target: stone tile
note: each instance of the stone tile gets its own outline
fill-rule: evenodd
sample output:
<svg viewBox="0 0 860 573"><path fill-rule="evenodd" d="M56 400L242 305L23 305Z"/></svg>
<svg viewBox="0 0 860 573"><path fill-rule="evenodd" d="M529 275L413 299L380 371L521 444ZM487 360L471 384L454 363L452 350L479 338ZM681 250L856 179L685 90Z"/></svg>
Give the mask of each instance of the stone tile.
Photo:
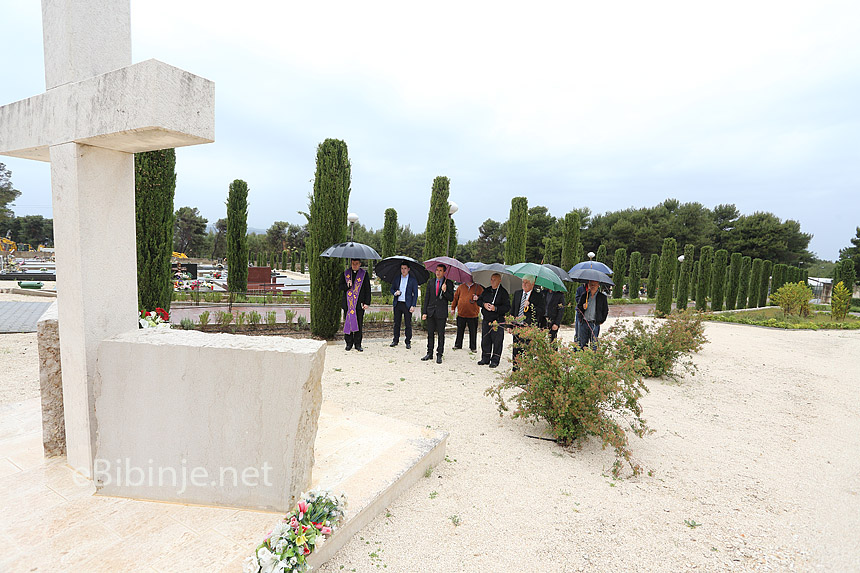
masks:
<svg viewBox="0 0 860 573"><path fill-rule="evenodd" d="M186 540L174 549L164 554L151 565L157 570L170 573L181 571L185 573L196 572L209 572L213 570L219 570L226 564L246 554L248 548L242 547L213 530L208 530L196 538Z"/></svg>
<svg viewBox="0 0 860 573"><path fill-rule="evenodd" d="M22 302L0 301L0 333L35 332L38 319L44 312L51 303L49 302Z"/></svg>
<svg viewBox="0 0 860 573"><path fill-rule="evenodd" d="M125 504L125 500L103 499L93 497L67 502L62 502L53 506L40 508L17 516L9 521L10 526L7 534L14 542L22 544L32 544L34 539L47 539L59 536L71 528L102 525L112 515L121 513Z"/></svg>
<svg viewBox="0 0 860 573"><path fill-rule="evenodd" d="M235 542L242 547L252 547L260 542L282 518L283 514L275 513L240 511L214 526L214 530Z"/></svg>
<svg viewBox="0 0 860 573"><path fill-rule="evenodd" d="M45 461L42 443L42 437L40 432L35 432L22 435L16 438L9 439L3 445L3 455L9 459L19 467L25 470L41 467Z"/></svg>
<svg viewBox="0 0 860 573"><path fill-rule="evenodd" d="M78 526L67 528L57 535L40 542L38 537L31 537L30 542L23 554L9 561L7 565L9 571L71 571L82 570L78 566L84 559L90 559L93 555L109 549L116 552L120 550L119 546L120 538L104 527L96 523L89 522Z"/></svg>
<svg viewBox="0 0 860 573"><path fill-rule="evenodd" d="M197 533L201 533L228 519L233 515L241 511L233 508L223 508L189 505L170 505L171 509L170 516L177 521L185 525Z"/></svg>
<svg viewBox="0 0 860 573"><path fill-rule="evenodd" d="M22 471L20 467L17 466L13 463L7 458L0 458L0 478Z"/></svg>

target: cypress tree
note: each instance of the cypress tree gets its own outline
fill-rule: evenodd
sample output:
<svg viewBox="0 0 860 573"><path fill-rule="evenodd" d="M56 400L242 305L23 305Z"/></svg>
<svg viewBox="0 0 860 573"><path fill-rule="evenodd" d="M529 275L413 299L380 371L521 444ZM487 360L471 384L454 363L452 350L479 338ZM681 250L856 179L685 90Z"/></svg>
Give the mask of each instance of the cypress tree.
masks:
<svg viewBox="0 0 860 573"><path fill-rule="evenodd" d="M629 296L631 299L638 300L641 283L642 271L642 254L638 251L634 251L630 256L630 267L629 274L630 278L629 283Z"/></svg>
<svg viewBox="0 0 860 573"><path fill-rule="evenodd" d="M680 262L676 259L673 270L674 271L673 290L673 298L677 296L679 285L681 266Z"/></svg>
<svg viewBox="0 0 860 573"><path fill-rule="evenodd" d="M175 181L175 149L167 149L134 154L135 173L135 198L138 296L140 310L153 310L158 307L169 311L173 289L171 267L171 258L173 250L173 241Z"/></svg>
<svg viewBox="0 0 860 573"><path fill-rule="evenodd" d="M301 273L305 275L306 271L307 256L306 252L302 251L301 256ZM372 266L371 269L372 271Z"/></svg>
<svg viewBox="0 0 860 573"><path fill-rule="evenodd" d="M809 271L808 269L804 269L802 279L804 283L804 284L808 284L809 280Z"/></svg>
<svg viewBox="0 0 860 573"><path fill-rule="evenodd" d="M452 258L456 258L458 247L458 237L456 224L453 217L449 217L450 226L449 227L449 237L446 241L446 245L449 245L448 250L448 256Z"/></svg>
<svg viewBox="0 0 860 573"><path fill-rule="evenodd" d="M612 290L612 297L617 299L623 297L623 288L624 280L623 278L626 272L627 256L626 248L621 247L615 250L614 263L613 267L614 275L612 275L618 278L613 282L615 283Z"/></svg>
<svg viewBox="0 0 860 573"><path fill-rule="evenodd" d="M505 245L505 264L510 265L525 262L526 252L528 213L528 201L526 197L514 197L511 202L511 208L508 222L507 235Z"/></svg>
<svg viewBox="0 0 860 573"><path fill-rule="evenodd" d="M689 298L689 290L693 265L694 261L695 246L691 244L686 244L684 248L684 261L679 265L680 269L678 284L676 306L680 310L686 310Z"/></svg>
<svg viewBox="0 0 860 573"><path fill-rule="evenodd" d="M698 259L694 262L690 285L690 292L691 300L695 300L698 295L698 283L700 276L700 261Z"/></svg>
<svg viewBox="0 0 860 573"><path fill-rule="evenodd" d="M230 183L227 204L227 223L226 242L227 246L228 292L247 292L248 263L247 224L248 194L248 187L246 182L237 179Z"/></svg>
<svg viewBox="0 0 860 573"><path fill-rule="evenodd" d="M607 253L607 249L605 245L601 244L598 248L595 259L596 260L607 265L608 267L609 263ZM614 268L613 271L614 273Z"/></svg>
<svg viewBox="0 0 860 573"><path fill-rule="evenodd" d="M725 300L724 291L728 253L725 249L721 249L715 252L713 266L711 283L712 287L711 304L712 311L721 311Z"/></svg>
<svg viewBox="0 0 860 573"><path fill-rule="evenodd" d="M842 281L841 273L842 265L842 261L836 261L832 275L832 285L834 286Z"/></svg>
<svg viewBox="0 0 860 573"><path fill-rule="evenodd" d="M294 249L291 254L290 270L295 273L296 269L297 257L297 253Z"/></svg>
<svg viewBox="0 0 860 573"><path fill-rule="evenodd" d="M585 259L584 248L581 242L577 241L573 259L575 261L574 264L581 262ZM569 271L571 269L565 269Z"/></svg>
<svg viewBox="0 0 860 573"><path fill-rule="evenodd" d="M425 244L423 254L425 260L445 255L449 228L449 206L448 202L450 182L447 176L437 176L434 180L431 188L430 207L425 233Z"/></svg>
<svg viewBox="0 0 860 573"><path fill-rule="evenodd" d="M283 250L281 256L281 261L280 268L284 271L287 267L288 254L287 250Z"/></svg>
<svg viewBox="0 0 860 573"><path fill-rule="evenodd" d="M654 252L650 258L649 272L647 286L647 293L646 297L653 300L656 296L659 276L659 268L660 256Z"/></svg>
<svg viewBox="0 0 860 573"><path fill-rule="evenodd" d="M743 257L741 253L732 253L731 258L726 294L726 301L725 306L726 310L733 310L737 307L742 261Z"/></svg>
<svg viewBox="0 0 860 573"><path fill-rule="evenodd" d="M565 215L563 222L562 234L563 240L561 258L561 268L569 272L573 266L579 262L577 259L577 253L582 247L580 240L580 229L581 221L579 213L572 211ZM575 315L575 288L571 286L565 294L566 307L563 321L566 325L573 323Z"/></svg>
<svg viewBox="0 0 860 573"><path fill-rule="evenodd" d="M384 225L382 235L382 251L381 255L384 259L396 255L397 232L398 230L397 221L397 211L391 207L385 210ZM390 297L390 283L382 282L382 292L386 297Z"/></svg>
<svg viewBox="0 0 860 573"><path fill-rule="evenodd" d="M713 262L714 250L712 246L705 246L700 249L699 268L699 277L696 296L696 310L703 311L707 311L707 300L710 290L710 286Z"/></svg>
<svg viewBox="0 0 860 573"><path fill-rule="evenodd" d="M671 313L672 307L672 285L674 274L674 264L676 261L676 254L677 244L674 238L669 237L664 240L660 262L659 283L657 291L657 301L655 311L656 316L665 316Z"/></svg>
<svg viewBox="0 0 860 573"><path fill-rule="evenodd" d="M841 272L841 279L844 285L850 292L853 298L854 287L856 280L856 269L853 260L849 258L847 258L842 261Z"/></svg>
<svg viewBox="0 0 860 573"><path fill-rule="evenodd" d="M333 338L340 322L341 308L340 274L344 272L344 263L342 259L320 257L320 253L328 247L345 241L347 237L347 208L350 194L351 170L346 142L334 139L326 139L317 149L313 196L309 200L307 251L310 264L310 300L311 330L314 335L328 339Z"/></svg>
<svg viewBox="0 0 860 573"><path fill-rule="evenodd" d="M773 277L771 287L771 294L773 294L781 288L785 282L786 264L775 264L773 270Z"/></svg>
<svg viewBox="0 0 860 573"><path fill-rule="evenodd" d="M758 307L766 307L769 293L770 282L773 265L771 260L765 260L762 265L761 282L760 280L759 290Z"/></svg>
<svg viewBox="0 0 860 573"><path fill-rule="evenodd" d="M763 266L763 262L761 258L757 258L752 261L748 301L747 308L754 308L759 305L761 282L761 278Z"/></svg>
<svg viewBox="0 0 860 573"><path fill-rule="evenodd" d="M748 255L742 258L736 308L741 309L748 307L749 292L750 288L752 259Z"/></svg>

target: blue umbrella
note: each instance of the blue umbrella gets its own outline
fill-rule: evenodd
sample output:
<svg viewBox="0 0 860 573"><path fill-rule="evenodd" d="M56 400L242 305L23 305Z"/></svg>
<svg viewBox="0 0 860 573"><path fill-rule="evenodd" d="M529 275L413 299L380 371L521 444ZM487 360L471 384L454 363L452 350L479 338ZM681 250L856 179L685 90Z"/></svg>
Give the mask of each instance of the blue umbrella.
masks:
<svg viewBox="0 0 860 573"><path fill-rule="evenodd" d="M582 282L593 281L606 285L613 286L614 282L610 279L608 275L600 271L593 269L573 269L570 273L571 279Z"/></svg>
<svg viewBox="0 0 860 573"><path fill-rule="evenodd" d="M589 260L581 262L575 265L570 269L569 273L573 273L575 270L579 270L586 269L596 270L607 275L612 275L613 273L612 269L603 263L598 261Z"/></svg>

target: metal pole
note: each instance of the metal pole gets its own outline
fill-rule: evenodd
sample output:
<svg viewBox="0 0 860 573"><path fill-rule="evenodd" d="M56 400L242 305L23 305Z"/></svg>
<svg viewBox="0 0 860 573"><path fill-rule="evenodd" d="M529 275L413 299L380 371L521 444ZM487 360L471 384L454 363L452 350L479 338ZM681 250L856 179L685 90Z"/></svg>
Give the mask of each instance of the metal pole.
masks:
<svg viewBox="0 0 860 573"><path fill-rule="evenodd" d="M451 221L452 217L450 213L449 214L449 223L447 231L447 236L446 253L446 257L449 256L450 240L450 233Z"/></svg>

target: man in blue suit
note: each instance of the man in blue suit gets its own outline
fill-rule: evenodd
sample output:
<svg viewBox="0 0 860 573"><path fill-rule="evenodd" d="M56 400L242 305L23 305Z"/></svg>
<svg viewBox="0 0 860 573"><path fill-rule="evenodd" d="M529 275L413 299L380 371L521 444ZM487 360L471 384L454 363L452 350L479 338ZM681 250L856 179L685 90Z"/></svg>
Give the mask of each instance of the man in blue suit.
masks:
<svg viewBox="0 0 860 573"><path fill-rule="evenodd" d="M389 345L394 348L399 342L402 319L405 315L405 342L407 350L411 348L412 328L412 317L418 298L418 287L417 280L411 275L409 265L405 261L400 266L401 278L391 284L391 293L394 297L394 329L393 342Z"/></svg>

